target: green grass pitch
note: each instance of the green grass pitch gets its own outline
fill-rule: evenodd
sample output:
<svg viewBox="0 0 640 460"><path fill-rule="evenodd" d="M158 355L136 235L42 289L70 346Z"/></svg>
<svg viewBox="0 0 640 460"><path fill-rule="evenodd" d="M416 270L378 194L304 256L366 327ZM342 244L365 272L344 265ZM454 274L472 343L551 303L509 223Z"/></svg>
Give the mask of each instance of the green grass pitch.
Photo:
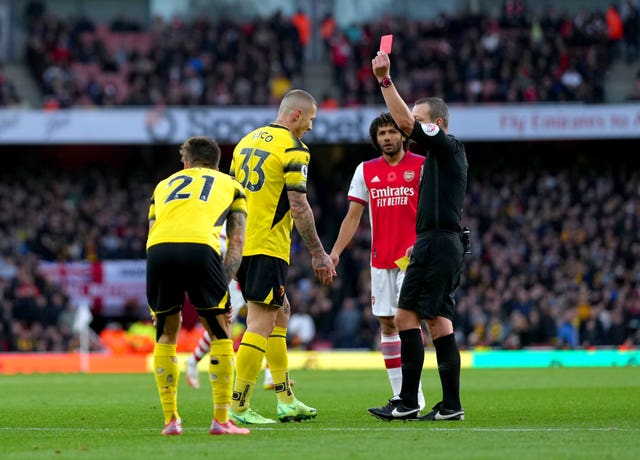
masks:
<svg viewBox="0 0 640 460"><path fill-rule="evenodd" d="M203 374L201 390L192 390L180 377L179 406L184 428L182 437L164 437L160 435L163 421L152 374L64 374L0 376L2 419L0 426L0 458L5 459L167 459L420 459L640 459L640 367L485 370L464 369L462 373L462 396L467 420L460 422L383 422L368 415L366 408L384 404L390 393L385 371L293 371L296 396L319 411L317 419L309 422L253 427L249 436L212 436L207 433L211 418L211 392ZM252 406L266 416L275 417L275 394L257 387ZM423 374L423 383L429 406L441 398L436 370L426 369Z"/></svg>

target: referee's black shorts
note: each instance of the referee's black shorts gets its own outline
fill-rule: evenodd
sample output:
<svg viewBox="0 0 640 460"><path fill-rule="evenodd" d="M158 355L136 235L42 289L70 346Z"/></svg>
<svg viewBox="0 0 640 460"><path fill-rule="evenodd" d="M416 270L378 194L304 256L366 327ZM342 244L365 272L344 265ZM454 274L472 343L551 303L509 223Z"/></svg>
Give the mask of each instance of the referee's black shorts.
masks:
<svg viewBox="0 0 640 460"><path fill-rule="evenodd" d="M463 248L461 239L457 233L445 231L433 231L418 237L415 243L409 265L399 294L398 307L417 312L421 318L434 319L437 315L453 320L455 312L455 302L453 294L459 284L463 263Z"/></svg>
<svg viewBox="0 0 640 460"><path fill-rule="evenodd" d="M197 310L219 309L225 311L229 303L228 287L221 258L212 247L205 244L189 243L162 243L149 247L147 257L147 297L150 309L156 314L170 315L181 311L187 293L190 301Z"/></svg>

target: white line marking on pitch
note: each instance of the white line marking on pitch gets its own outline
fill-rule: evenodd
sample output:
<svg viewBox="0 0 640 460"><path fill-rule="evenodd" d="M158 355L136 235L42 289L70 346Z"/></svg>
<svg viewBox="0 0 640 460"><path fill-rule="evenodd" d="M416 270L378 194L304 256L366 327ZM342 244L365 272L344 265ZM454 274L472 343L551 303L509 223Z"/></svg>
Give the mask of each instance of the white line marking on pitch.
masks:
<svg viewBox="0 0 640 460"><path fill-rule="evenodd" d="M359 428L349 427L295 427L293 431L382 431L386 432L394 430L399 431L460 431L483 432L594 432L640 431L640 427L636 428L632 427L627 428L613 427L585 427L563 428L537 428L533 427L511 428L498 428L464 427L451 428L443 427L423 427L389 427L379 428L363 427ZM42 432L113 432L122 431L131 432L131 428L74 428L52 427L0 427L0 431L19 431ZM262 431L280 431L276 428L251 426L251 430ZM200 427L192 426L184 429L187 431L193 431L200 430ZM157 431L157 428L141 428L140 431Z"/></svg>

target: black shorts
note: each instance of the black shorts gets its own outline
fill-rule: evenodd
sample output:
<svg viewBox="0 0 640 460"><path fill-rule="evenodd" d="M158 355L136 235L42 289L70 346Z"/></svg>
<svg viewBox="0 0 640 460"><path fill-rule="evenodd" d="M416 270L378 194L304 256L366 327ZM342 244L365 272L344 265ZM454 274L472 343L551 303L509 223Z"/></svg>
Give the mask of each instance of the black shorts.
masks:
<svg viewBox="0 0 640 460"><path fill-rule="evenodd" d="M249 301L266 304L277 307L281 307L284 303L288 264L282 259L265 255L255 255L242 257L242 262L237 274L237 278L244 298Z"/></svg>
<svg viewBox="0 0 640 460"><path fill-rule="evenodd" d="M156 314L169 315L179 312L183 306L186 292L196 310L208 310L219 309L221 313L225 311L229 304L229 294L221 258L209 245L192 243L165 243L152 246L148 249L147 259L147 297L150 309Z"/></svg>
<svg viewBox="0 0 640 460"><path fill-rule="evenodd" d="M454 290L459 286L463 263L463 249L462 242L458 234L452 232L438 231L417 238L401 289L397 307L417 312L421 318L434 319L437 315L453 320L455 312Z"/></svg>

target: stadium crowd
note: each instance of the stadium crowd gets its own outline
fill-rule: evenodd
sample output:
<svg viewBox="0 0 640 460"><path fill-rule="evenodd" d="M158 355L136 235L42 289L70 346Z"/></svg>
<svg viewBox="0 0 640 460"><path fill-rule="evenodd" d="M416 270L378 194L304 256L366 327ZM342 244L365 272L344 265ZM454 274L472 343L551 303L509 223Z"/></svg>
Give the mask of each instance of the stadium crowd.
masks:
<svg viewBox="0 0 640 460"><path fill-rule="evenodd" d="M631 168L601 169L593 166L579 175L571 166L556 169L516 165L497 173L489 167L472 169L464 218L473 235L473 254L468 257L458 298L457 339L461 347L546 347L640 346L640 175ZM580 13L570 17L550 7L538 15L528 15L521 2L514 1L496 18L465 13L443 14L428 22L390 17L378 23L353 24L341 29L329 15L321 23L321 34L334 69L338 105L380 104L379 90L370 74L370 60L383 33L394 33L394 65L402 69L396 82L404 95L440 95L450 103L566 102L603 102L606 68L615 57L638 61L638 9L634 2L624 1L621 8ZM47 98L45 108L118 105L264 105L279 103L280 96L300 80L308 28L279 13L247 23L199 17L192 22L155 20L148 27L122 16L107 24L95 24L86 17L69 19L47 12L43 2L33 1L27 12L27 62ZM48 282L38 270L38 260L56 261L144 259L148 200L155 178L144 167L84 168L79 172L25 164L0 171L0 351L62 351L78 347L72 326L76 306L61 288ZM292 347L377 348L379 338L378 321L371 314L369 292L369 229L366 215L354 241L342 257L337 280L327 289L315 283L307 254L294 233L288 291L294 310L288 330ZM330 184L322 176L310 181L309 194L324 245L330 248L347 207L345 188L355 165L337 170ZM96 311L94 331L127 329L143 317L102 318ZM13 86L0 67L0 107L20 103Z"/></svg>
<svg viewBox="0 0 640 460"><path fill-rule="evenodd" d="M499 15L473 14L467 11L440 14L432 21L389 16L378 22L366 22L339 27L330 15L317 24L325 47L326 59L331 62L336 94L326 94L327 105L345 107L381 103L380 95L370 71L370 60L377 50L379 36L394 33L394 55L399 77L395 82L401 93L416 96L428 94L442 97L450 103L582 102L591 103L604 102L606 72L613 59L625 57L631 64L638 59L640 14L634 1L622 1L620 8L586 11L571 15L551 6L534 13L521 2L508 2ZM304 64L304 48L309 45L310 20L300 11L290 18L278 12L267 18L258 17L248 22L201 16L191 21L154 19L148 26L124 17L118 17L109 23L96 24L86 17L62 18L43 9L27 15L26 61L46 97L45 107L133 105L275 105L291 86L299 87Z"/></svg>
<svg viewBox="0 0 640 460"><path fill-rule="evenodd" d="M515 349L534 346L568 348L599 346L640 346L640 173L632 168L579 170L574 167L553 168L538 166L534 157L527 168L515 166L500 171L472 164L464 221L472 230L473 254L468 256L458 298L457 337L462 348L491 347ZM70 327L75 306L61 289L47 282L37 269L37 259L64 261L145 258L144 245L147 230L146 214L153 177L143 178L143 172L130 167L126 173L100 168L76 173L39 168L26 174L3 171L0 186L0 288L2 318L0 322L0 351L60 350L76 346ZM327 289L314 282L309 258L295 232L288 290L294 310L289 331L291 347L377 348L379 339L378 322L371 314L369 292L369 227L365 218L350 248L343 255L335 283ZM331 245L347 206L345 187L349 177L336 176L332 185L320 176L311 179L310 196L324 243ZM98 313L93 326L99 334L106 324L120 321L124 330L141 318L101 318Z"/></svg>
<svg viewBox="0 0 640 460"><path fill-rule="evenodd" d="M427 94L441 97L451 104L569 102L599 103L605 100L604 88L607 70L614 59L625 57L629 63L638 61L640 15L637 5L630 1L623 2L620 11L612 4L607 10L586 10L574 15L563 12L556 6L549 6L539 12L526 8L524 2L508 1L497 17L460 11L454 14L441 13L432 21L419 21L409 18L389 17L380 22L352 24L343 29L336 28L333 34L326 39L334 71L335 84L340 88L340 98L345 106L379 103L379 92L375 83L370 77L370 60L378 48L380 35L394 33L394 66L399 69L394 82L400 92L414 98Z"/></svg>
<svg viewBox="0 0 640 460"><path fill-rule="evenodd" d="M96 24L86 17L64 18L45 11L28 17L28 38L25 55L27 64L46 97L45 106L49 108L66 108L74 106L151 105L189 106L200 105L272 105L279 102L284 93L301 80L303 47L298 29L291 20L278 13L246 23L241 23L228 19L197 18L187 22L177 19L168 22L157 16L147 28L127 17L117 17L109 24Z"/></svg>

